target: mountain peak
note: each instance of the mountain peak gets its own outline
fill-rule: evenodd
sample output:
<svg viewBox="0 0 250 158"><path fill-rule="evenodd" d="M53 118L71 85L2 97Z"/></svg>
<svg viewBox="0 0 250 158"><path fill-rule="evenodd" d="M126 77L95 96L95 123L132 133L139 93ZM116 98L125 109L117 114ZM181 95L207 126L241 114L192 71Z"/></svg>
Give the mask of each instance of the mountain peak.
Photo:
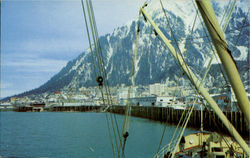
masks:
<svg viewBox="0 0 250 158"><path fill-rule="evenodd" d="M137 54L135 83L138 85L147 85L152 83L161 82L165 83L175 81L181 78L184 80L180 68L163 43L154 33L151 25L140 18L140 31ZM204 36L204 31L200 23L196 24L191 38L190 32L196 13L193 1L177 0L175 1L168 1L163 4L168 16L169 22L174 32L175 37L181 50L188 47L185 60L192 69L198 76L202 76L207 62L210 58L211 52L211 46L208 38ZM135 42L136 29L138 22L137 20L132 20L125 25L118 28L111 33L99 38L102 50L108 81L111 86L123 83L129 86L130 82L129 78L130 76L133 49ZM25 94L40 93L64 89L76 88L93 86L97 86L89 48L74 60L69 62L60 72L50 79L47 83L36 89ZM249 57L248 43L244 39L249 39L249 28L245 28L246 33L239 35L240 30L239 28L247 23L249 25L249 21L245 22L241 19L248 15L246 10L242 8L242 13L238 14L236 9L228 26L228 31L226 35L230 49L234 51L233 56L237 59L246 61ZM177 46L174 41L159 1L152 1L145 9L163 32L167 38L171 40L173 45L177 50ZM221 76L212 70L208 76L206 85L211 87L221 82ZM217 1L215 12L220 15L218 19L221 19L225 6L225 2ZM237 7L243 5L237 2ZM246 73L245 70L240 73ZM182 84L187 84L183 82Z"/></svg>

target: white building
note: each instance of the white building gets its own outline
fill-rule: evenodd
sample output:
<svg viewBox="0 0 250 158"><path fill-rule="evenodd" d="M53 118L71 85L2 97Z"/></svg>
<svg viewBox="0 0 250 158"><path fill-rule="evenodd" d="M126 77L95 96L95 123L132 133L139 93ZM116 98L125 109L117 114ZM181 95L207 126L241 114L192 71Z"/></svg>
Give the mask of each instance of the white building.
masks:
<svg viewBox="0 0 250 158"><path fill-rule="evenodd" d="M121 99L127 99L128 97L129 89L129 87L123 87L119 89L118 94L118 98ZM130 91L130 96L129 97L131 98L135 97L135 91L132 87Z"/></svg>
<svg viewBox="0 0 250 158"><path fill-rule="evenodd" d="M149 87L150 95L154 95L159 96L165 95L166 89L167 86L164 84L157 83L149 85Z"/></svg>
<svg viewBox="0 0 250 158"><path fill-rule="evenodd" d="M164 96L149 96L147 97L140 97L130 98L129 100L133 106L147 106L164 107L171 107L177 109L185 109L186 107L186 103L180 98L175 97L171 96L166 97ZM124 101L122 98L121 103L125 102Z"/></svg>

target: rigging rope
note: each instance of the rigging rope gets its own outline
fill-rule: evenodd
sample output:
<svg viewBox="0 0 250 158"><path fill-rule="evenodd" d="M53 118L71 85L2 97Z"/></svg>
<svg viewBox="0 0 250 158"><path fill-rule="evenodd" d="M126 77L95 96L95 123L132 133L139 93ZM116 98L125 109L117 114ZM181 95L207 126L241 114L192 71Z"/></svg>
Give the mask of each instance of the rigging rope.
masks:
<svg viewBox="0 0 250 158"><path fill-rule="evenodd" d="M92 59L93 64L95 72L95 76L97 80L101 93L104 106L109 107L112 103L112 99L110 93L110 92L107 81L106 72L104 66L100 43L98 38L98 34L94 15L93 8L91 0L86 0L87 11L89 20L89 24L88 24L86 16L86 13L83 0L81 0L83 12L84 14L85 23L87 31L90 48ZM118 155L118 157L120 157L120 153L119 146L121 146L121 142L118 125L115 115L113 116L110 112L110 119L109 121L108 115L106 112L106 117L109 134L110 139L114 157L116 157L114 143L113 145L113 140L112 138L114 135L114 141ZM94 55L92 47L89 29L88 30L89 25L91 30L92 38L94 45L96 61L94 58ZM111 126L113 131L113 135L112 137L111 131L110 124L109 122L111 122ZM120 145L118 145L117 136L117 134L120 141ZM104 96L103 88L104 88L106 92L106 96L105 94ZM106 106L105 100L105 95L108 105ZM98 68L97 70L96 66L96 63ZM114 124L114 120L115 118L115 122ZM104 86L103 84L104 81ZM118 134L115 133L117 132Z"/></svg>
<svg viewBox="0 0 250 158"><path fill-rule="evenodd" d="M133 49L132 61L131 70L130 78L131 82L131 85L128 90L127 100L127 104L126 106L124 119L122 133L124 140L122 149L122 153L123 157L125 157L124 153L126 141L129 134L128 131L129 131L129 127L131 112L131 105L132 103L130 98L131 96L131 89L132 89L134 93L135 81L135 69L136 59L138 48L139 34L140 30L139 21L139 16L138 18L137 29L136 33L135 42Z"/></svg>
<svg viewBox="0 0 250 158"><path fill-rule="evenodd" d="M204 22L203 22L200 14L198 14L199 19L202 25L203 31L205 34L207 38L208 36L207 40L209 41L208 43L210 47L210 48L212 51L213 56L214 56L218 63L220 63L218 58L215 52L214 47L211 43L212 43L210 40L209 36L204 25ZM227 85L228 83L228 82L227 78L224 73L223 68L221 64L219 64L219 67L223 77L226 83ZM198 10L193 0L192 0L192 4L193 4L195 10L198 11Z"/></svg>
<svg viewBox="0 0 250 158"><path fill-rule="evenodd" d="M90 49L91 53L93 66L94 66L95 76L97 79L97 70L95 66L95 64L93 52L92 46L91 42L90 35L88 27L88 21L87 23L86 13L83 0L81 0L82 8L84 16L85 24L87 32L89 44ZM112 137L112 136L109 123L108 118L106 113L105 117L106 115L106 118L108 129L109 136L111 144L114 157L115 157L115 151L113 142ZM103 97L103 92L102 95ZM104 103L105 105L105 102Z"/></svg>
<svg viewBox="0 0 250 158"><path fill-rule="evenodd" d="M171 26L170 25L168 18L166 14L166 12L164 8L161 0L160 1L161 7L164 13L164 15L166 19L168 25L172 36L175 43L177 47L176 55L177 59L178 62L180 66L183 64L183 66L185 66L187 70L187 75L188 73L187 77L191 79L190 80L193 84L193 79L191 73L190 75L190 70L187 65L184 59L184 58L183 54L182 54L179 46L174 34ZM179 57L177 54L179 54L181 58L183 61L183 63L181 64ZM196 86L195 88L197 88Z"/></svg>
<svg viewBox="0 0 250 158"><path fill-rule="evenodd" d="M228 2L228 4L225 10L221 20L220 23L220 25L222 25L222 21L223 22L226 15L230 6L231 0Z"/></svg>
<svg viewBox="0 0 250 158"><path fill-rule="evenodd" d="M184 131L187 125L187 123L190 117L194 107L194 103L197 102L198 100L198 96L195 101L193 104L193 105L190 111L189 112L189 113L184 126L182 132L181 130L181 135L180 133L179 138L176 144L174 151L172 153L172 158L174 157L177 147L179 144L182 137L184 133ZM202 86L204 82L208 72L210 68L210 65L212 64L210 64L205 73L198 87L198 89ZM211 59L210 61L212 61ZM199 92L198 93L199 95Z"/></svg>
<svg viewBox="0 0 250 158"><path fill-rule="evenodd" d="M229 23L230 19L232 15L232 13L236 3L236 0L234 0L232 4L228 14L225 22L224 21L223 29L224 33Z"/></svg>
<svg viewBox="0 0 250 158"><path fill-rule="evenodd" d="M170 28L170 29L172 36L173 37L179 51L180 53L180 49L178 45L177 40L176 40L170 25L169 22L168 17L167 19L166 13L161 0L160 1L161 7L167 22ZM174 138L178 128L179 128L180 122L181 122L184 115L186 109L185 109L182 114L181 118L178 124L174 133L174 135L171 140L170 144L173 142L173 138ZM166 125L163 132L163 133L161 137L161 139L159 144L157 153L159 153L161 144L166 130ZM192 29L192 31L193 33L193 29L196 21L197 14L196 17L195 17ZM188 116L189 115L186 115L186 119L183 120L186 120ZM184 123L184 121L182 125L183 127ZM182 55L181 52L180 54ZM191 32L191 36L192 34ZM184 64L186 64L185 62ZM170 145L168 146L170 147Z"/></svg>
<svg viewBox="0 0 250 158"><path fill-rule="evenodd" d="M108 106L107 108L112 105L113 105L112 98L110 91L109 85L107 80L107 76L104 63L102 54L101 45L98 38L99 37L98 34L95 20L95 16L94 15L92 2L90 0L89 6L90 4L90 10L94 24L94 29L96 36L97 43L100 54L99 56L101 65L102 67L102 73L105 79L104 81L106 93L107 95ZM114 132L115 134L114 123L116 127L116 131L118 136L117 136L119 140L119 145L121 148L121 141L119 129L117 121L116 116L115 114L110 113L111 120L113 127ZM116 149L118 150L118 156L119 158L119 153L120 149ZM114 120L113 122L113 118L114 116ZM115 137L116 139L116 134Z"/></svg>
<svg viewBox="0 0 250 158"><path fill-rule="evenodd" d="M234 45L235 45L235 47L232 52L234 52L235 51L237 47L236 47L238 43L239 39L243 29L243 27L242 28L241 26L240 33L239 32L238 36ZM246 19L248 18L249 10L249 8L247 14L243 23L243 26L244 26L247 21ZM248 26L249 26L249 25L248 24Z"/></svg>
<svg viewBox="0 0 250 158"><path fill-rule="evenodd" d="M204 76L199 86L200 87L204 81L209 70L211 66L211 62L212 62L213 57L212 55L210 62L209 60L209 64L206 71ZM162 9L164 12L165 17L166 17L168 23L168 20L164 9L162 4L161 0L160 0ZM172 35L174 39L179 50L180 50L176 41L176 40L173 35ZM231 14L233 6L232 6L230 11L230 15ZM223 26L226 26L223 28L226 28L228 23L225 23L227 24ZM227 21L228 21L229 17L228 15ZM192 30L193 32L193 29L194 25L193 25ZM183 132L183 130L181 134L182 136ZM180 141L180 138L182 137L180 137L178 142ZM165 128L164 131L163 133L165 133ZM172 158L174 155L173 153ZM171 26L170 29L171 31ZM189 114L189 116L188 119L190 116ZM176 143L178 144L179 144L179 143ZM172 34L172 31L171 32ZM186 126L186 123L185 124ZM162 142L162 139L161 140ZM161 142L160 143L161 145ZM170 148L170 145L169 146ZM159 149L158 150L159 152Z"/></svg>

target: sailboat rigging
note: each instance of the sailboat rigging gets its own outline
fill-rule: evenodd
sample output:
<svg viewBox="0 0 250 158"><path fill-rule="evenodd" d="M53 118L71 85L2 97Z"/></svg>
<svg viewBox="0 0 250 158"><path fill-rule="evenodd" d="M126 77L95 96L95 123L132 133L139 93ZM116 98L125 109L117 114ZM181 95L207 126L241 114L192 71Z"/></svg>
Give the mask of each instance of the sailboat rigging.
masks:
<svg viewBox="0 0 250 158"><path fill-rule="evenodd" d="M222 138L216 134L203 132L202 122L201 125L201 132L184 137L183 134L195 105L188 111L188 115L184 116L180 120L184 120L181 125L182 129L177 133L177 139L172 139L170 144L164 147L160 150L162 139L155 157L163 156L164 157L175 157L187 155L192 156L199 153L201 157L219 157L232 155L230 151L233 147L234 152L238 154L246 153L249 158L250 154L250 149L246 143L224 114L215 101L210 95L203 85L205 79L211 66L214 55L212 55L205 73L201 81L197 77L190 67L186 63L184 54L188 52L180 49L176 40L177 49L172 45L170 40L166 37L160 28L156 24L146 11L147 3L146 3L139 9L139 16L143 16L145 21L150 23L152 25L155 35L165 44L172 55L176 60L184 72L195 88L198 95L202 96L217 115L237 142L238 143L233 142L231 138L227 137ZM191 33L192 35L195 22L198 16L198 10L201 15L211 38L214 46L229 80L237 99L240 108L246 118L248 126L250 123L250 104L240 77L234 60L228 47L222 31L216 17L210 1L208 0L194 0L198 9L196 9L197 13L194 20ZM96 77L103 99L103 103L106 107L104 111L112 107L112 99L108 85L106 72L102 55L101 46L99 42L92 4L91 0L86 0L88 19L87 18L83 0L81 0L87 30L90 49ZM136 32L136 38L135 45L133 50L131 80L131 86L128 90L128 101L126 107L124 120L121 133L120 133L116 118L111 112L110 115L110 120L106 113L106 116L110 139L114 157L121 157L125 157L124 152L127 138L129 135L129 121L131 112L130 93L135 83L134 79L137 48L138 39L140 30L139 25ZM223 31L225 31L236 2L235 0L231 5L231 8L227 7L228 15L223 26ZM168 23L168 20L161 0L160 0L161 6ZM92 49L92 41L94 44L94 49ZM91 27L91 33L87 28ZM194 101L198 103L198 98ZM202 115L202 107L201 109L201 117ZM173 35L171 28L170 26L170 30ZM90 36L92 33L92 39ZM194 139L195 136L198 139ZM217 144L219 141L220 145Z"/></svg>
<svg viewBox="0 0 250 158"><path fill-rule="evenodd" d="M236 67L231 55L229 54L229 50L226 43L217 21L215 17L215 14L209 1L200 0L200 1L197 0L196 3L201 14L209 31L211 37L215 47L221 59L223 65L226 70L228 77L233 88L239 103L242 110L245 114L249 124L249 116L250 118L249 109L249 101L247 97L246 93L240 78ZM237 141L246 153L250 157L250 150L248 146L233 126L227 119L216 103L209 94L204 88L196 77L192 71L187 65L182 57L175 49L170 42L156 25L149 15L146 12L144 8L147 5L145 5L140 9L140 13L144 16L143 17L147 19L162 40L179 63L183 70L187 75L198 91L206 100L210 106L220 118L224 124L228 129L230 133ZM175 154L175 150L172 154L172 158ZM235 78L234 74L237 76Z"/></svg>

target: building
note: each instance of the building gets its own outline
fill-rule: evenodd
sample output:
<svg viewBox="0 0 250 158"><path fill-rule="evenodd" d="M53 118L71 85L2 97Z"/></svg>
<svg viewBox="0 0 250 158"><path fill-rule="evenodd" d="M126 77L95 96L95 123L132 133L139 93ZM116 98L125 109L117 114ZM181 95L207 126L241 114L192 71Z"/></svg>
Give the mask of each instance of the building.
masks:
<svg viewBox="0 0 250 158"><path fill-rule="evenodd" d="M119 89L118 94L118 98L121 99L127 99L128 98L129 88L130 87L123 87ZM135 90L134 90L131 88L129 96L131 98L135 97Z"/></svg>
<svg viewBox="0 0 250 158"><path fill-rule="evenodd" d="M10 99L10 103L11 101L12 103L18 101L20 99L17 97L11 97Z"/></svg>
<svg viewBox="0 0 250 158"><path fill-rule="evenodd" d="M149 85L150 96L151 95L162 96L163 93L165 93L165 85L164 84L156 83L154 84Z"/></svg>
<svg viewBox="0 0 250 158"><path fill-rule="evenodd" d="M128 100L131 104L133 106L146 106L163 107L171 107L177 109L185 109L186 107L186 103L182 101L184 100L181 98L179 98L171 96L166 97L164 96L149 96L145 97L137 97L131 98ZM127 100L123 99L121 99L120 102L121 105L125 105Z"/></svg>

